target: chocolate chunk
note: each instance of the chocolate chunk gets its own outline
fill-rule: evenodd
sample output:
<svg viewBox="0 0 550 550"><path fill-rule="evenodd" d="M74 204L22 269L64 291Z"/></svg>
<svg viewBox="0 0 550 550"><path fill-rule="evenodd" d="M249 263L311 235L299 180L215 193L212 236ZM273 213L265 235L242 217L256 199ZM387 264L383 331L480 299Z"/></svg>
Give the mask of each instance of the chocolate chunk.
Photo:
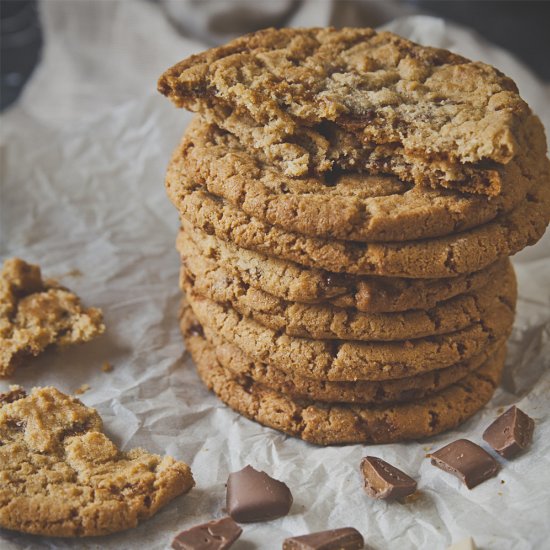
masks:
<svg viewBox="0 0 550 550"><path fill-rule="evenodd" d="M508 459L513 457L528 447L532 439L534 428L534 421L522 411L515 406L512 407L495 420L485 431L482 438L499 454Z"/></svg>
<svg viewBox="0 0 550 550"><path fill-rule="evenodd" d="M417 485L416 481L398 469L377 457L367 456L361 462L361 468L364 478L364 488L368 495L377 499L391 499L404 497L413 494L416 490Z"/></svg>
<svg viewBox="0 0 550 550"><path fill-rule="evenodd" d="M484 481L496 475L499 469L499 464L492 456L479 446L468 440L464 439L460 439L451 443L437 451L429 455L431 458L431 463L441 469L454 475L462 481L470 490Z"/></svg>
<svg viewBox="0 0 550 550"><path fill-rule="evenodd" d="M20 399L25 398L27 394L23 388L19 386L11 385L8 392L0 393L0 404L6 404L14 402Z"/></svg>
<svg viewBox="0 0 550 550"><path fill-rule="evenodd" d="M222 519L211 521L205 524L199 525L182 532L175 537L172 543L172 548L176 550L222 550L230 548L242 533L242 530L231 518L227 517Z"/></svg>
<svg viewBox="0 0 550 550"><path fill-rule="evenodd" d="M248 465L242 471L230 473L227 483L226 505L229 515L238 522L254 522L271 520L288 514L293 501L292 494L286 484L272 478L264 472L258 471Z"/></svg>
<svg viewBox="0 0 550 550"><path fill-rule="evenodd" d="M283 543L283 550L358 550L364 548L364 540L361 534L355 528L342 528L340 529L330 530L306 535L288 538Z"/></svg>

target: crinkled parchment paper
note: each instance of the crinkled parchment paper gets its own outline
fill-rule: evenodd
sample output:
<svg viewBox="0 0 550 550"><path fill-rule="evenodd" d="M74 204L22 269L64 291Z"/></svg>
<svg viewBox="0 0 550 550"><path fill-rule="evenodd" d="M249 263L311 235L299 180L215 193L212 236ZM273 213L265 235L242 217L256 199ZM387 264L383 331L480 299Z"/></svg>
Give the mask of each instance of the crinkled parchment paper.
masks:
<svg viewBox="0 0 550 550"><path fill-rule="evenodd" d="M262 427L233 413L203 388L182 345L177 325L179 260L174 248L178 217L163 191L163 177L168 158L190 117L156 93L156 78L166 67L204 46L178 36L156 6L139 2L57 2L50 0L41 3L47 40L44 58L18 105L3 116L1 148L1 259L16 255L41 265L46 276L53 276L78 293L87 304L102 307L108 331L97 341L61 352L52 351L18 371L10 382L28 386L53 384L70 393L86 382L92 388L80 398L100 412L108 432L124 449L139 445L158 453L168 453L191 464L198 486L135 530L107 537L74 541L24 536L0 530L1 549L44 548L165 549L178 531L223 514L227 474L250 463L289 483L296 500L288 517L266 523L247 525L235 550L280 548L284 537L320 529L355 526L373 549L441 549L471 534L481 548L525 550L548 548L550 508L550 247L548 238L515 258L521 295L503 385L487 408L457 430L420 443L319 448ZM498 477L469 491L456 480L431 466L425 452L463 436L480 443L482 431L503 408L515 402L537 421L532 450L504 465ZM524 96L550 127L550 92L513 58L470 33L432 18L412 17L393 22L389 28L423 43L446 47L496 65L518 82ZM367 453L382 457L419 479L421 498L409 504L377 502L364 496L358 471L359 460ZM115 367L109 374L100 369L106 360ZM312 16L311 24L323 24Z"/></svg>

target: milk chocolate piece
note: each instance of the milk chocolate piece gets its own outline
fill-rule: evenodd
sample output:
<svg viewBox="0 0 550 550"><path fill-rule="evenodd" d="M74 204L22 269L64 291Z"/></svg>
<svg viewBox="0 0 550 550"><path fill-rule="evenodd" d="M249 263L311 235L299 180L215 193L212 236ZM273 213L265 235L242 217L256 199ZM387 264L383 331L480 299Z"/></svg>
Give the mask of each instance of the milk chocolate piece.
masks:
<svg viewBox="0 0 550 550"><path fill-rule="evenodd" d="M227 517L219 520L214 520L204 524L196 526L177 535L172 543L173 550L224 550L230 548L242 533L242 530L231 518Z"/></svg>
<svg viewBox="0 0 550 550"><path fill-rule="evenodd" d="M492 456L479 446L468 440L464 439L460 439L447 445L434 453L430 454L432 464L445 471L454 475L462 481L470 490L484 481L496 475L499 469L499 464Z"/></svg>
<svg viewBox="0 0 550 550"><path fill-rule="evenodd" d="M358 550L364 548L364 540L361 534L355 528L342 528L340 529L330 530L306 535L288 538L283 543L283 550Z"/></svg>
<svg viewBox="0 0 550 550"><path fill-rule="evenodd" d="M527 448L531 442L534 429L534 421L522 411L514 405L494 421L485 431L482 438L498 453L505 458L510 459Z"/></svg>
<svg viewBox="0 0 550 550"><path fill-rule="evenodd" d="M373 498L380 499L391 499L404 497L413 494L416 490L417 485L416 481L398 469L379 458L371 456L367 456L361 460L361 468L364 478L364 488L367 494Z"/></svg>
<svg viewBox="0 0 550 550"><path fill-rule="evenodd" d="M230 474L227 483L226 505L229 514L234 520L245 523L271 520L288 514L293 501L292 494L286 484L272 478L263 471L258 471L248 465L242 470Z"/></svg>

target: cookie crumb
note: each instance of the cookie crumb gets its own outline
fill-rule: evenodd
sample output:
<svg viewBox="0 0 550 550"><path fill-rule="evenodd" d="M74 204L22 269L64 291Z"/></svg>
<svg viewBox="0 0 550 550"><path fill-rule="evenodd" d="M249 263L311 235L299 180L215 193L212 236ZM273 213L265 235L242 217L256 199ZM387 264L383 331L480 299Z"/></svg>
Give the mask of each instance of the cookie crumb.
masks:
<svg viewBox="0 0 550 550"><path fill-rule="evenodd" d="M81 395L88 391L90 388L91 390L91 386L87 384L82 384L80 387L75 390L74 394L77 395Z"/></svg>
<svg viewBox="0 0 550 550"><path fill-rule="evenodd" d="M102 371L106 373L112 372L114 368L109 362L104 362L101 368Z"/></svg>

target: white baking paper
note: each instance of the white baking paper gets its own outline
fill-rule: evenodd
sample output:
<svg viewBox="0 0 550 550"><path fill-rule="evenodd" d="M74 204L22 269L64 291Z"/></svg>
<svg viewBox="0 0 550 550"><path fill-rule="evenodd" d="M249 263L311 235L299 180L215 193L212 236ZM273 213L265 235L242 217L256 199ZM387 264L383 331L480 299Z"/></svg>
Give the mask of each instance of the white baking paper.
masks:
<svg viewBox="0 0 550 550"><path fill-rule="evenodd" d="M528 550L549 548L550 528L550 252L548 238L517 257L520 297L503 386L486 409L458 429L421 443L321 448L290 438L240 417L204 390L184 349L177 326L179 260L174 248L178 217L163 191L163 177L168 158L190 117L156 93L156 78L166 67L204 46L179 36L155 5L140 2L64 1L42 1L46 40L43 60L18 104L2 117L1 162L1 260L15 255L42 265L43 271L77 292L87 304L103 308L107 333L93 343L59 352L52 351L18 371L10 381L27 387L52 384L69 393L86 383L92 388L80 398L98 409L107 431L125 450L138 445L158 453L168 453L190 464L198 486L138 528L113 536L73 541L26 536L0 530L0 548L166 549L177 532L223 514L227 475L249 463L288 483L296 499L289 516L271 522L247 525L234 550L278 549L286 536L351 525L359 529L372 549L441 549L472 534L480 549ZM505 406L515 403L536 420L535 439L530 451L510 462L503 461L500 475L469 492L459 481L431 466L424 454L461 436L480 443L482 431ZM529 71L510 56L471 33L432 18L410 17L391 23L390 28L423 43L446 47L496 65L516 80L524 96L550 128L550 92ZM411 504L375 502L364 495L357 466L364 454L378 455L417 478L422 497ZM323 24L317 11L310 4L311 24ZM105 361L115 366L110 374L100 370ZM305 10L298 13L300 24L308 24Z"/></svg>

